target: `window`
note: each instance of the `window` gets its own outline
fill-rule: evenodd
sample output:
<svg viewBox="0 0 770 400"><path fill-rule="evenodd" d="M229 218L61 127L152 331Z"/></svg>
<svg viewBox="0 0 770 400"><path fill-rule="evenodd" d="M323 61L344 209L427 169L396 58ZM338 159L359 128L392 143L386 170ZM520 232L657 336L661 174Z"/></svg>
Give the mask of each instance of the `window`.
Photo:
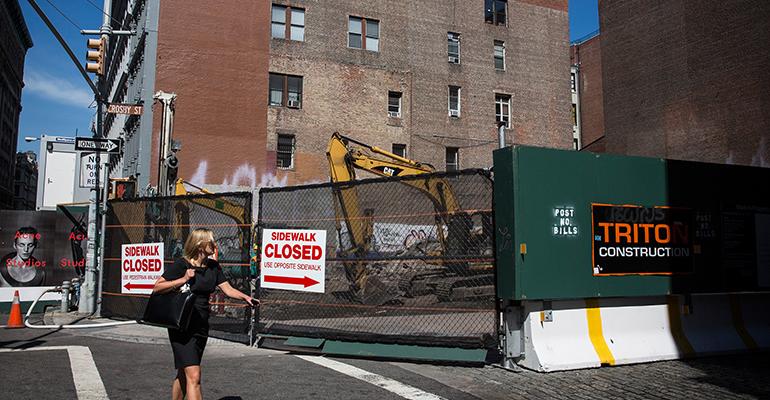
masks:
<svg viewBox="0 0 770 400"><path fill-rule="evenodd" d="M459 169L459 149L455 147L446 147L446 171L455 171Z"/></svg>
<svg viewBox="0 0 770 400"><path fill-rule="evenodd" d="M294 167L293 160L295 145L295 139L294 135L284 134L278 134L278 138L276 150L276 154L277 168L282 169L290 169Z"/></svg>
<svg viewBox="0 0 770 400"><path fill-rule="evenodd" d="M401 157L406 158L406 145L404 144L393 143L392 146L392 153Z"/></svg>
<svg viewBox="0 0 770 400"><path fill-rule="evenodd" d="M510 106L511 98L509 95L499 94L495 94L496 110L496 122L504 122L506 128L510 128Z"/></svg>
<svg viewBox="0 0 770 400"><path fill-rule="evenodd" d="M291 40L300 41L304 41L304 14L305 10L300 8L288 7L274 4L272 7L272 38L284 39L288 36ZM287 26L289 30L287 33Z"/></svg>
<svg viewBox="0 0 770 400"><path fill-rule="evenodd" d="M448 104L448 108L449 116L454 117L460 117L460 94L461 88L456 86L449 86Z"/></svg>
<svg viewBox="0 0 770 400"><path fill-rule="evenodd" d="M505 70L505 48L504 41L494 40L494 59L495 69L500 70Z"/></svg>
<svg viewBox="0 0 770 400"><path fill-rule="evenodd" d="M448 62L454 64L460 64L460 34L451 32L447 32L448 40Z"/></svg>
<svg viewBox="0 0 770 400"><path fill-rule="evenodd" d="M348 47L364 49L377 52L379 49L379 22L380 21L349 16L348 41Z"/></svg>
<svg viewBox="0 0 770 400"><path fill-rule="evenodd" d="M507 0L485 0L485 22L497 25L506 25L506 12Z"/></svg>
<svg viewBox="0 0 770 400"><path fill-rule="evenodd" d="M401 102L402 94L401 92L389 91L388 94L388 117L399 118L401 117Z"/></svg>
<svg viewBox="0 0 770 400"><path fill-rule="evenodd" d="M571 84L571 89L572 93L576 93L576 74L575 72L571 72L570 74Z"/></svg>
<svg viewBox="0 0 770 400"><path fill-rule="evenodd" d="M298 76L285 75L281 74L269 73L269 105L274 106L285 106L293 108L301 108L302 100L302 77Z"/></svg>

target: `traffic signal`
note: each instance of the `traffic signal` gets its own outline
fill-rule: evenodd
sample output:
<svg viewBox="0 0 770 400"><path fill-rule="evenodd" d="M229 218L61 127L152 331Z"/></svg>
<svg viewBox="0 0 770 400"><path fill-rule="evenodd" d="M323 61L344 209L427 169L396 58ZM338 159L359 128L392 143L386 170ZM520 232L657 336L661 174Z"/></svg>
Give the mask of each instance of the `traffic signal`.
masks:
<svg viewBox="0 0 770 400"><path fill-rule="evenodd" d="M100 76L104 76L105 62L105 52L106 42L104 37L97 39L88 39L87 46L91 50L87 51L87 55L86 57L89 62L85 65L88 72L95 73Z"/></svg>

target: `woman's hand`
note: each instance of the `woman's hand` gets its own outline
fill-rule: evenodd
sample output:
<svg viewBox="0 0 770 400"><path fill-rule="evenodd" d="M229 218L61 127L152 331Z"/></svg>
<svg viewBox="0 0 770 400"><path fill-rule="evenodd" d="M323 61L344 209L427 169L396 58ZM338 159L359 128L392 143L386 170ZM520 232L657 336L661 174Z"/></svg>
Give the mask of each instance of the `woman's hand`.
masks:
<svg viewBox="0 0 770 400"><path fill-rule="evenodd" d="M191 268L189 269L187 269L184 276L183 277L185 283L187 282L191 279L195 277L195 270Z"/></svg>
<svg viewBox="0 0 770 400"><path fill-rule="evenodd" d="M260 301L249 296L246 296L244 299L247 303L248 304L253 307L257 307L260 303Z"/></svg>

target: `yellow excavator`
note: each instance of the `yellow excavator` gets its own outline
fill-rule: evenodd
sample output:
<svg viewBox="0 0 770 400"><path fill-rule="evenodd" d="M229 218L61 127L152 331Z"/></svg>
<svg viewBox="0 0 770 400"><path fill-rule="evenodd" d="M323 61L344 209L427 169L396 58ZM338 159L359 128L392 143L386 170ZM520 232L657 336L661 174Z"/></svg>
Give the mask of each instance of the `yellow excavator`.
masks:
<svg viewBox="0 0 770 400"><path fill-rule="evenodd" d="M422 294L430 290L442 301L450 300L453 288L468 285L468 280L462 276L470 271L468 262L452 260L452 256L468 256L470 252L479 251L473 247L483 241L483 235L491 235L491 215L480 216L482 228L475 231L472 215L461 208L451 187L444 176L427 175L436 171L432 165L405 158L377 147L368 145L335 132L330 139L327 151L331 181L338 184L334 186L336 221L341 246L338 256L352 260L344 262L346 275L353 292L357 294L358 300L365 303L382 303L390 297L384 292L393 292L379 281L371 277L366 259L373 246L373 219L372 210L361 210L356 186L343 183L356 181L356 170L363 170L381 177L400 177L425 175L425 179L405 179L398 182L416 188L432 202L435 212L436 238L440 245L424 255L433 256L443 268L424 271L412 271L399 279L397 288L409 295ZM491 266L484 266L481 273L491 273ZM493 291L490 281L490 286L481 292ZM349 240L343 240L343 233L347 234Z"/></svg>

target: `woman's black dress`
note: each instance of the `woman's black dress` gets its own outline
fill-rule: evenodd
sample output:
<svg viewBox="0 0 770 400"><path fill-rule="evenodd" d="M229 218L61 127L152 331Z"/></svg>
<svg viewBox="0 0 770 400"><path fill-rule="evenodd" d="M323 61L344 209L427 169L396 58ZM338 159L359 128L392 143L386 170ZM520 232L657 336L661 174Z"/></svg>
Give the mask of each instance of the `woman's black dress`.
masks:
<svg viewBox="0 0 770 400"><path fill-rule="evenodd" d="M184 331L173 329L168 329L169 336L174 356L175 368L178 369L193 365L200 365L203 352L207 343L209 327L208 321L209 315L209 297L216 287L227 280L220 265L215 260L208 259L204 261L205 268L195 268L195 278L190 281L192 292L196 295L193 311L188 329ZM194 267L183 258L177 258L172 265L166 268L162 276L168 281L180 278L185 274L186 269Z"/></svg>

